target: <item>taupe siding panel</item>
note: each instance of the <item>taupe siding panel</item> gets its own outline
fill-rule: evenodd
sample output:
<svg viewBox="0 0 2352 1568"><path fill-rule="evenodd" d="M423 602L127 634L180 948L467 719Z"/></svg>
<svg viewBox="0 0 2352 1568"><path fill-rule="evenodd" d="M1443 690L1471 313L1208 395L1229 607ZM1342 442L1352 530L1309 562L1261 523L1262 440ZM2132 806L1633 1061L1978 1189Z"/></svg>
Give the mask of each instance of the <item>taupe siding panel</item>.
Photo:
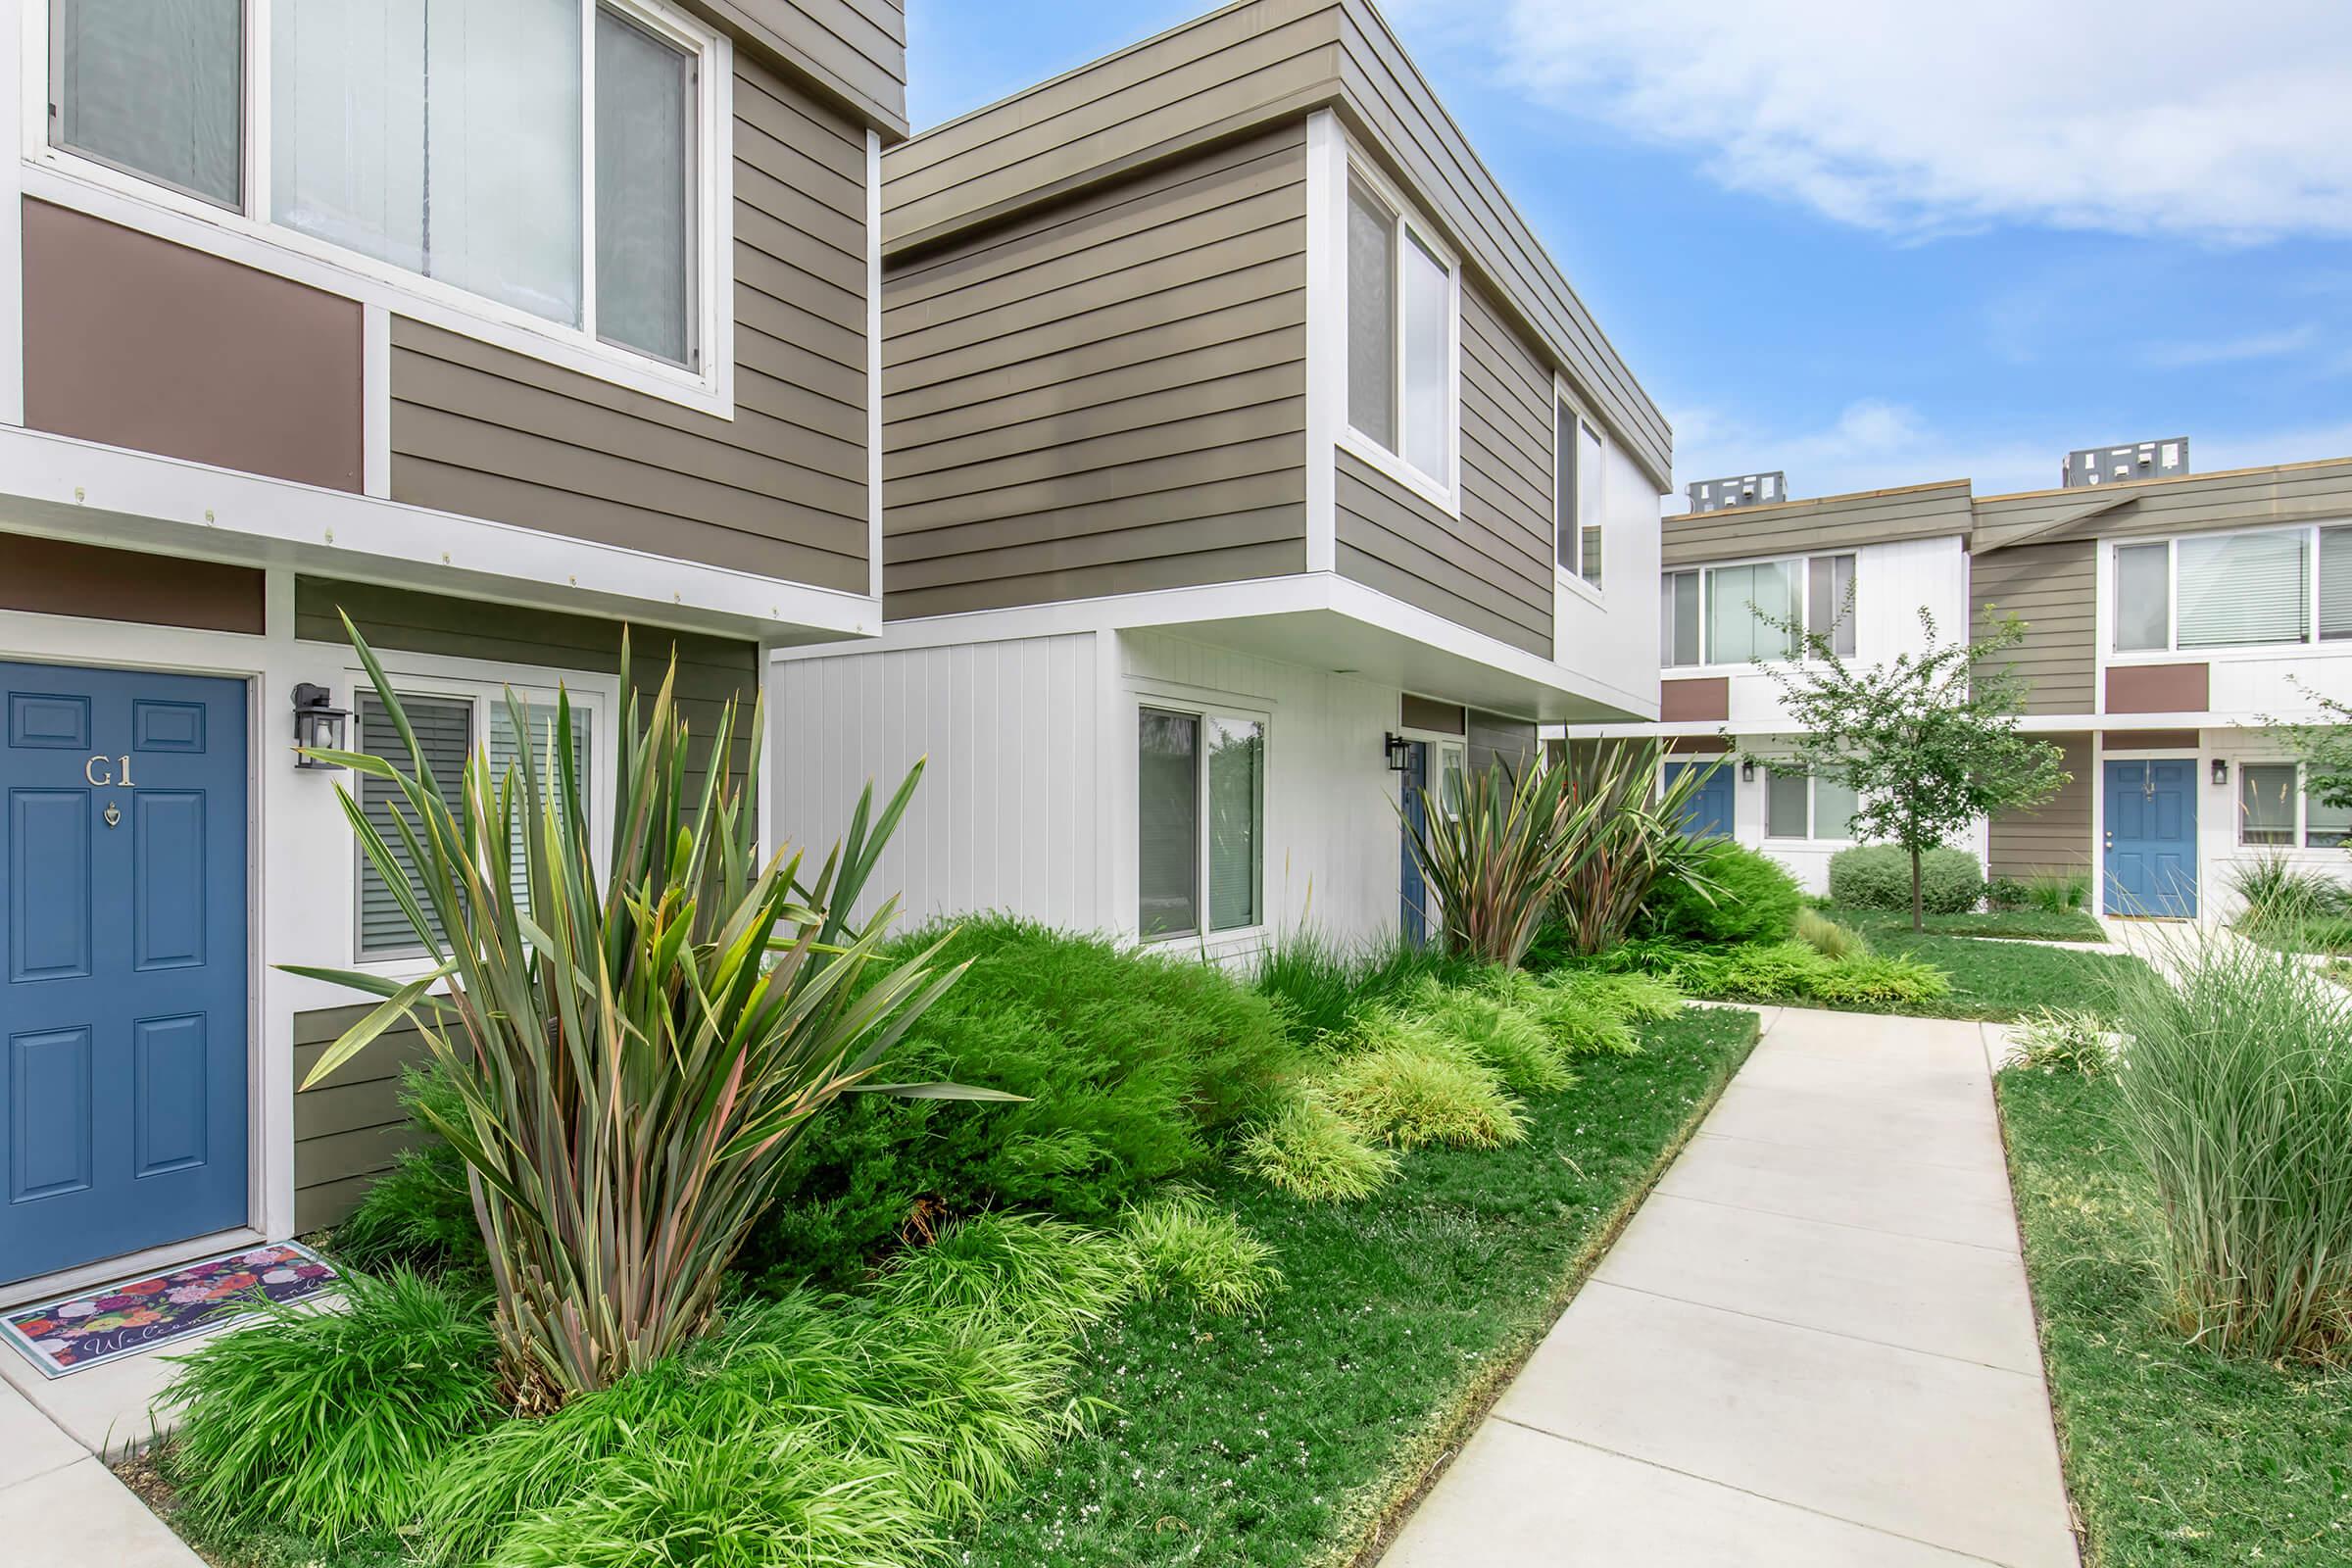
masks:
<svg viewBox="0 0 2352 1568"><path fill-rule="evenodd" d="M2017 614L2028 623L2025 640L1999 661L2019 670L2031 682L2025 709L2030 713L2088 713L2093 711L2095 623L2095 545L2089 541L2027 546L1978 555L1971 561L1972 630L1981 630L1988 611Z"/></svg>
<svg viewBox="0 0 2352 1568"><path fill-rule="evenodd" d="M1969 534L1973 525L1969 483L1958 481L1666 517L1662 526L1662 564L1669 569L1711 562Z"/></svg>
<svg viewBox="0 0 2352 1568"><path fill-rule="evenodd" d="M2132 504L2087 518L2066 531L2070 537L2120 537L2221 529L2352 516L2352 458L2221 472L2180 478L1982 499L1978 504L1982 545L1996 546L2097 502L2127 499Z"/></svg>
<svg viewBox="0 0 2352 1568"><path fill-rule="evenodd" d="M862 126L739 53L735 85L735 417L721 419L396 316L392 324L391 493L395 500L858 594L870 588L867 420L865 143Z"/></svg>
<svg viewBox="0 0 2352 1568"><path fill-rule="evenodd" d="M370 1184L390 1168L399 1151L416 1146L422 1136L410 1122L398 1101L404 1066L425 1064L430 1058L424 1038L405 1024L388 1031L316 1088L296 1093L294 1104L295 1229L299 1234L333 1225L347 1217ZM295 1082L303 1082L333 1040L371 1010L368 1004L295 1014L292 1024Z"/></svg>
<svg viewBox="0 0 2352 1568"><path fill-rule="evenodd" d="M791 65L854 111L897 135L906 133L906 18L899 0L688 0L756 42L783 56Z"/></svg>
<svg viewBox="0 0 2352 1568"><path fill-rule="evenodd" d="M1554 575L1551 518L1551 377L1544 364L1473 284L1462 291L1462 507L1457 519L1350 453L1340 453L1337 524L1339 566L1345 574L1458 623L1546 657L1552 651Z"/></svg>
<svg viewBox="0 0 2352 1568"><path fill-rule="evenodd" d="M1472 708L1467 714L1466 765L1475 774L1501 760L1515 771L1522 770L1537 749L1537 733L1535 724Z"/></svg>
<svg viewBox="0 0 2352 1568"><path fill-rule="evenodd" d="M1988 825L1988 874L2022 879L2036 875L2087 871L2091 858L2093 770L2089 736L2080 734L2041 737L2061 747L2070 780L2053 799L2032 812L2003 812L1991 818Z"/></svg>
<svg viewBox="0 0 2352 1568"><path fill-rule="evenodd" d="M623 631L627 631L636 678L649 703L674 652L679 666L675 697L697 742L691 755L698 780L726 701L737 701L736 738L730 752L729 774L740 783L749 783L750 707L758 698L758 649L753 643L526 608L443 597L401 589L303 576L296 583L296 636L340 644L346 640L338 611L348 612L373 648L613 674L619 670Z"/></svg>
<svg viewBox="0 0 2352 1568"><path fill-rule="evenodd" d="M1304 137L1292 125L1105 188L892 270L884 284L886 610L895 618L1274 575L1304 569Z"/></svg>

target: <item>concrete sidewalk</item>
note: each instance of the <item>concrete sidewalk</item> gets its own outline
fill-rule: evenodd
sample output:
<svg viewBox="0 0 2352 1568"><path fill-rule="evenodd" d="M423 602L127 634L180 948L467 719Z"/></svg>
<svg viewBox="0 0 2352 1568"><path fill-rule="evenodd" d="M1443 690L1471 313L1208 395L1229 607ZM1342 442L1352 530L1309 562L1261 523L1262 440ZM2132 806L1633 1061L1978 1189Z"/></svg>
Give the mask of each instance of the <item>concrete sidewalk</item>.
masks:
<svg viewBox="0 0 2352 1568"><path fill-rule="evenodd" d="M1991 1093L1984 1032L1968 1023L1782 1009L1693 1142L1385 1556L1386 1568L1574 1568L1592 1565L1904 1568L1991 1563L2014 1568L2075 1568L2077 1559Z"/></svg>

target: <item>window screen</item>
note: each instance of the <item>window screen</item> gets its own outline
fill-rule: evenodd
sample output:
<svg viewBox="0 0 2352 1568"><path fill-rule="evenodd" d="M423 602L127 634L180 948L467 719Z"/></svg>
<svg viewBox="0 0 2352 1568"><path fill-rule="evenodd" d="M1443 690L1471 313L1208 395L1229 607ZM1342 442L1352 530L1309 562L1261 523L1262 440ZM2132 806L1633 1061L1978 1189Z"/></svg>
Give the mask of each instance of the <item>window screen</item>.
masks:
<svg viewBox="0 0 2352 1568"><path fill-rule="evenodd" d="M1198 901L1200 722L1197 715L1144 708L1139 714L1139 933L1147 939L1195 933L1200 929Z"/></svg>
<svg viewBox="0 0 2352 1568"><path fill-rule="evenodd" d="M1808 813L1809 779L1804 773L1773 768L1767 770L1767 837L1804 839L1809 836Z"/></svg>
<svg viewBox="0 0 2352 1568"><path fill-rule="evenodd" d="M2336 527L2320 530L2320 635L2323 640L2352 638L2352 527Z"/></svg>
<svg viewBox="0 0 2352 1568"><path fill-rule="evenodd" d="M1601 584L1602 529L1603 516L1602 500L1603 447L1600 436L1589 425L1580 425L1579 456L1577 469L1578 510L1580 528L1580 571L1585 580L1597 587Z"/></svg>
<svg viewBox="0 0 2352 1568"><path fill-rule="evenodd" d="M2240 768L2240 844L2252 846L2292 846L2295 836L2297 767L2293 763L2245 765Z"/></svg>
<svg viewBox="0 0 2352 1568"><path fill-rule="evenodd" d="M1209 825L1208 895L1211 932L1240 929L1260 923L1261 849L1264 746L1263 725L1251 722L1213 718L1208 721L1209 743L1208 765Z"/></svg>
<svg viewBox="0 0 2352 1568"><path fill-rule="evenodd" d="M527 706L529 759L544 794L553 794L561 788L550 747L559 711L554 702ZM523 741L517 738L510 711L503 699L489 705L489 757L493 777L503 784L511 767L521 777ZM511 850L510 882L519 906L528 906L529 883L523 838L537 832L539 802L517 808ZM571 712L571 760L584 808L593 813L588 773L591 714L575 703Z"/></svg>
<svg viewBox="0 0 2352 1568"><path fill-rule="evenodd" d="M2170 606L2169 546L2159 544L2122 547L2116 550L2115 647L2118 651L2165 650L2170 647Z"/></svg>
<svg viewBox="0 0 2352 1568"><path fill-rule="evenodd" d="M2310 604L2306 531L2194 537L2178 540L2178 648L2192 649L2302 642L2308 639Z"/></svg>
<svg viewBox="0 0 2352 1568"><path fill-rule="evenodd" d="M1571 573L1577 573L1580 539L1577 512L1579 486L1578 477L1577 417L1565 403L1555 403L1554 454L1555 558L1558 567Z"/></svg>
<svg viewBox="0 0 2352 1568"><path fill-rule="evenodd" d="M1835 653L1841 657L1853 657L1857 647L1855 616L1848 600L1853 591L1856 556L1848 554L1811 558L1808 564L1809 576L1807 625L1809 631L1828 638Z"/></svg>
<svg viewBox="0 0 2352 1568"><path fill-rule="evenodd" d="M1451 290L1449 270L1407 229L1402 250L1404 296L1403 327L1404 365L1402 446L1398 454L1418 470L1443 484L1450 483Z"/></svg>
<svg viewBox="0 0 2352 1568"><path fill-rule="evenodd" d="M2352 837L2352 808L2328 806L2315 795L2307 796L2305 803L2305 846L2311 848L2342 848Z"/></svg>
<svg viewBox="0 0 2352 1568"><path fill-rule="evenodd" d="M1670 666L1697 665L1700 662L1700 628L1699 576L1694 570L1667 574L1663 579L1663 601L1661 609L1662 662Z"/></svg>
<svg viewBox="0 0 2352 1568"><path fill-rule="evenodd" d="M1818 839L1850 840L1856 837L1852 820L1858 808L1858 796L1852 787L1846 783L1826 778L1817 778L1814 782L1814 813L1813 836Z"/></svg>
<svg viewBox="0 0 2352 1568"><path fill-rule="evenodd" d="M232 209L241 208L243 0L55 0L52 12L52 138L54 144Z"/></svg>
<svg viewBox="0 0 2352 1568"><path fill-rule="evenodd" d="M609 10L598 11L596 24L597 327L601 337L681 365L694 364L695 194L695 62L693 57Z"/></svg>
<svg viewBox="0 0 2352 1568"><path fill-rule="evenodd" d="M1357 431L1392 451L1396 449L1395 399L1396 320L1395 258L1391 216L1362 189L1351 184L1348 219L1348 367L1349 422Z"/></svg>
<svg viewBox="0 0 2352 1568"><path fill-rule="evenodd" d="M1785 630L1767 623L1768 618L1787 622L1795 608L1794 565L1788 562L1708 569L1709 628L1708 662L1718 663L1747 662L1756 660L1786 660L1791 653L1791 642Z"/></svg>
<svg viewBox="0 0 2352 1568"><path fill-rule="evenodd" d="M470 751L472 705L470 700L402 695L401 702L441 796L454 813L462 810L464 769ZM414 927L365 850L359 852L359 948L362 957L381 958L424 952ZM403 817L421 840L424 831L394 782L361 774L357 793L364 814L388 844L394 858L415 888L415 867L395 824L395 816ZM411 774L411 761L387 711L375 694L364 691L356 702L360 751L384 758L404 774ZM420 891L416 896L436 940L447 934Z"/></svg>

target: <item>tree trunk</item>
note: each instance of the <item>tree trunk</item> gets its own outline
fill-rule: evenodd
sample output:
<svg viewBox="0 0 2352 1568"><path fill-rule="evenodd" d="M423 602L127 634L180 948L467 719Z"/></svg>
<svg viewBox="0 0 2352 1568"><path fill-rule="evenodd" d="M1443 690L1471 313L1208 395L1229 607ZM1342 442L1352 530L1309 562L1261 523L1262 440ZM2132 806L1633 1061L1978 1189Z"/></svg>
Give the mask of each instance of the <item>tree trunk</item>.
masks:
<svg viewBox="0 0 2352 1568"><path fill-rule="evenodd" d="M1924 931L1924 901L1922 875L1922 854L1915 848L1910 851L1912 900L1911 898L1912 929L1915 935Z"/></svg>

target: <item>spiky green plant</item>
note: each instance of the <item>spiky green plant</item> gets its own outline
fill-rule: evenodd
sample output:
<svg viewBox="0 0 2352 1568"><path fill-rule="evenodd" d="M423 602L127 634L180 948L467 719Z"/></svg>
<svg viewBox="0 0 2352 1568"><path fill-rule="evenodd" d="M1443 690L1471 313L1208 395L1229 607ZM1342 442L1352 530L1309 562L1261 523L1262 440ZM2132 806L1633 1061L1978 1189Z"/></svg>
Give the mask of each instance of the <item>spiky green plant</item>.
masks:
<svg viewBox="0 0 2352 1568"><path fill-rule="evenodd" d="M1426 811L1417 819L1397 806L1408 849L1422 872L1431 905L1428 913L1448 954L1507 967L1518 967L1548 910L1578 873L1592 847L1599 798L1573 799L1568 769L1533 761L1516 771L1500 760L1466 779L1458 811Z"/></svg>
<svg viewBox="0 0 2352 1568"><path fill-rule="evenodd" d="M1656 739L1571 743L1567 752L1562 807L1568 811L1591 805L1580 842L1567 846L1568 871L1560 887L1554 910L1575 955L1592 956L1622 943L1646 901L1662 883L1686 882L1702 898L1713 896L1703 869L1702 845L1684 831L1691 804L1722 761L1684 766L1662 788L1658 782L1666 749Z"/></svg>
<svg viewBox="0 0 2352 1568"><path fill-rule="evenodd" d="M313 755L394 786L400 855L345 788L338 792L352 828L430 958L429 972L405 984L347 970L297 969L384 999L320 1056L304 1087L318 1083L398 1022L412 1020L460 1095L461 1114L418 1111L464 1159L489 1257L508 1393L521 1408L547 1408L670 1354L710 1321L728 1265L774 1191L784 1156L827 1104L851 1090L981 1098L952 1086L875 1086L868 1081L902 1033L956 978L920 956L861 984L897 907L892 898L861 923L851 917L920 775L919 763L877 818L869 785L840 845L807 884L799 852L760 860L746 788L716 764L692 784L688 728L675 704L674 664L641 722L624 642L622 757L603 871L577 778L569 697L560 696L553 724L502 778L482 749L466 762L457 808L451 808L381 665L347 616L344 624L399 737L408 762L339 751ZM728 757L737 731L730 703L707 753ZM758 777L761 725L754 711L747 777ZM515 732L532 735L527 706L508 692Z"/></svg>

